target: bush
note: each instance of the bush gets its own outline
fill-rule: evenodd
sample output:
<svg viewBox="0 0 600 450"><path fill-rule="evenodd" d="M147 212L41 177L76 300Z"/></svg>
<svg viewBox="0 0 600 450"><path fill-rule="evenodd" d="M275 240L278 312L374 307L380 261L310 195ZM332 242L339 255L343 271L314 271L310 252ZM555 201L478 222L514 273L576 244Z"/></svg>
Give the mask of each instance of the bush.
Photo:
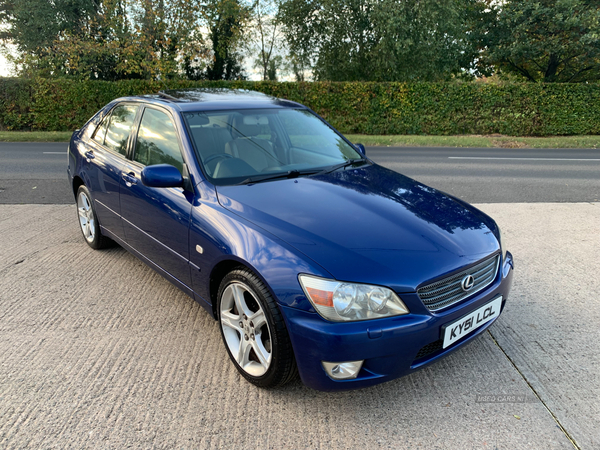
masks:
<svg viewBox="0 0 600 450"><path fill-rule="evenodd" d="M78 128L99 109L114 98L131 95L151 94L167 88L219 87L253 90L302 103L312 108L342 132L358 134L415 134L438 135L473 134L503 134L517 136L577 135L600 134L600 110L595 107L600 99L600 84L545 84L523 83L492 84L474 83L396 83L340 82L292 83L233 81L169 81L165 83L145 80L127 80L115 82L0 78L0 128L14 130L68 131Z"/></svg>

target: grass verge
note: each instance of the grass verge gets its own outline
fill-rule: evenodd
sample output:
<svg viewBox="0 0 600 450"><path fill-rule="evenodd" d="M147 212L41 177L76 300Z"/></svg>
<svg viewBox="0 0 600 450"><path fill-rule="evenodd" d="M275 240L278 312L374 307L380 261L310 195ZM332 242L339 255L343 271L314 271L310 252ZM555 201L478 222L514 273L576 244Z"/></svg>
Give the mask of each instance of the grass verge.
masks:
<svg viewBox="0 0 600 450"><path fill-rule="evenodd" d="M600 148L600 136L564 136L542 137L515 137L496 135L479 136L475 135L447 136L392 135L386 136L376 136L348 134L345 136L355 143L360 142L367 146L432 147L490 147L513 148ZM14 131L0 131L0 142L69 142L72 132Z"/></svg>
<svg viewBox="0 0 600 450"><path fill-rule="evenodd" d="M600 148L600 136L564 136L542 137L514 137L497 135L479 136L468 135L458 136L428 136L406 135L375 136L346 134L347 138L356 143L361 143L367 146L432 147L484 147L517 148Z"/></svg>
<svg viewBox="0 0 600 450"><path fill-rule="evenodd" d="M73 132L61 132L25 131L0 131L0 142L68 142Z"/></svg>

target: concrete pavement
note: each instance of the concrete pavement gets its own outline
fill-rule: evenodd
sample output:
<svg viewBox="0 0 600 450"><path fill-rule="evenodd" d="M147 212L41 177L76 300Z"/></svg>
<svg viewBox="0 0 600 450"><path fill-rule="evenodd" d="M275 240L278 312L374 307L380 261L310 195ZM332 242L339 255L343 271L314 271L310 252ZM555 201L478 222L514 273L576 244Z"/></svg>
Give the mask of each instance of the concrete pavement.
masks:
<svg viewBox="0 0 600 450"><path fill-rule="evenodd" d="M511 298L503 316L480 339L437 364L405 378L364 390L338 393L315 392L297 383L272 391L259 390L243 380L229 362L216 323L197 304L121 248L98 252L84 245L72 205L0 205L0 448L17 448L316 448L539 449L598 448L600 444L599 416L600 381L595 371L600 361L599 341L600 203L573 204L479 204L501 224L506 245L515 255L517 270ZM483 403L498 394L514 396Z"/></svg>

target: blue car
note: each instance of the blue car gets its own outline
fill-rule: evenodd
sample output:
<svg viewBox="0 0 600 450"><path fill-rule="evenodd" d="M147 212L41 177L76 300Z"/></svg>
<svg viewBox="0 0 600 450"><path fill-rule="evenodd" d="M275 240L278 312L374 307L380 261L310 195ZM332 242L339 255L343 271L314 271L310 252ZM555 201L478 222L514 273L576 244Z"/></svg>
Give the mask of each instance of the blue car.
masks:
<svg viewBox="0 0 600 450"><path fill-rule="evenodd" d="M305 386L325 391L361 388L404 376L436 361L477 337L497 319L505 306L513 276L513 256L502 248L500 230L492 219L467 203L371 162L361 144L352 144L310 109L300 104L250 91L215 89L205 90L162 91L159 95L121 98L109 103L72 136L69 147L68 174L76 201L78 218L85 241L95 250L118 243L202 305L219 322L224 345L235 367L249 382L264 388L282 385L299 375Z"/></svg>

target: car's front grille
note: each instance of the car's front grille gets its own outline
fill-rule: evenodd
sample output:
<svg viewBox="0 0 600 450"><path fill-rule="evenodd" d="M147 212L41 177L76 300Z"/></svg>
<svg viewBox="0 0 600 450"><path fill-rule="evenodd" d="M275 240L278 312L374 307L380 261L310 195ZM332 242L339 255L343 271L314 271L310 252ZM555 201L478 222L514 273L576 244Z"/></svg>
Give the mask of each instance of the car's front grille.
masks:
<svg viewBox="0 0 600 450"><path fill-rule="evenodd" d="M418 295L425 305L431 311L435 311L447 307L468 297L484 289L492 283L497 273L500 259L500 255L495 255L474 266L441 280L422 287L417 290ZM464 278L469 276L473 277L473 284L470 289L464 290L462 286Z"/></svg>

